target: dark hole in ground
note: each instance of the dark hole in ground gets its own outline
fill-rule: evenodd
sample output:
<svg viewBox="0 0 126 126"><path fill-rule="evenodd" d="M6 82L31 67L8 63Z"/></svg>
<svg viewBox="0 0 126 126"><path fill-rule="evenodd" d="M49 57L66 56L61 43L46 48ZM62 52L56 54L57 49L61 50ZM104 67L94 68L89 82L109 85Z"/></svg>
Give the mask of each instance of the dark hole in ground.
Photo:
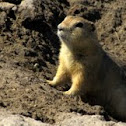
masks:
<svg viewBox="0 0 126 126"><path fill-rule="evenodd" d="M10 10L9 15L8 13L8 17L12 18L12 19L16 20L16 18L15 14L13 10Z"/></svg>
<svg viewBox="0 0 126 126"><path fill-rule="evenodd" d="M92 10L87 13L85 14L84 15L83 17L88 20L94 22L95 22L100 19L101 19L101 17L100 10Z"/></svg>
<svg viewBox="0 0 126 126"><path fill-rule="evenodd" d="M60 2L65 4L67 6L71 6L68 4L70 3L66 1L68 0L60 0Z"/></svg>
<svg viewBox="0 0 126 126"><path fill-rule="evenodd" d="M70 109L70 112L75 112L80 114L83 115L87 114L87 112L82 109L78 108L74 109Z"/></svg>
<svg viewBox="0 0 126 126"><path fill-rule="evenodd" d="M59 42L58 38L56 34L54 34L53 28L51 28L45 21L44 23L44 19L41 15L40 17L35 18L37 19L32 20L29 18L27 18L24 22L23 20L22 24L25 28L37 31L43 34L44 37L45 38L43 39L48 41L48 39L50 43L54 48L58 49L59 47Z"/></svg>
<svg viewBox="0 0 126 126"><path fill-rule="evenodd" d="M17 5L21 3L22 0L4 0L2 1L12 3Z"/></svg>

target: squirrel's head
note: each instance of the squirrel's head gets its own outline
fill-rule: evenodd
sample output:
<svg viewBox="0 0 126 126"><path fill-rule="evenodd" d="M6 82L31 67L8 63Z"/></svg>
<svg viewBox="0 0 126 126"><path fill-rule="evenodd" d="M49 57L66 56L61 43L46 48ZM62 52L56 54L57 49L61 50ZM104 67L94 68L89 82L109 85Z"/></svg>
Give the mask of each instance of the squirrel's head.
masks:
<svg viewBox="0 0 126 126"><path fill-rule="evenodd" d="M72 44L79 45L77 44L82 45L80 44L84 45L83 43L87 44L85 43L88 41L86 41L90 36L90 39L95 29L94 24L92 22L88 21L81 17L73 16L67 16L58 26L58 30L57 34L59 38L61 41L71 45Z"/></svg>

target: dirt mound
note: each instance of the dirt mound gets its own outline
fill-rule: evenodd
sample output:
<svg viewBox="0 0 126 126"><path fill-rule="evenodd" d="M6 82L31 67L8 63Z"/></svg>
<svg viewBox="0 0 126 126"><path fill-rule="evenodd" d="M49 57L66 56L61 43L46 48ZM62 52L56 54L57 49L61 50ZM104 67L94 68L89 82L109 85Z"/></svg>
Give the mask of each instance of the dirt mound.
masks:
<svg viewBox="0 0 126 126"><path fill-rule="evenodd" d="M49 123L55 123L57 120L58 113L65 112L72 112L79 113L83 115L87 114L90 115L99 114L104 115L105 120L109 120L113 119L107 114L102 107L98 106L92 106L85 103L78 97L74 97L64 96L61 91L65 90L70 87L59 87L56 89L48 85L45 81L46 79L50 79L54 76L56 69L59 50L60 44L56 32L57 25L62 21L67 14L79 15L95 23L98 34L99 39L101 44L105 50L111 55L118 64L125 68L125 58L126 53L125 38L125 31L126 33L125 22L126 2L123 0L117 1L111 0L88 0L80 1L77 5L75 1L69 0L69 2L65 0L57 1L59 0L50 1L52 0L25 0L21 2L21 0L4 0L0 2L0 58L0 76L1 74L0 83L0 107L10 111L15 114L19 114ZM2 3L9 1L8 5L5 3L3 6Z"/></svg>

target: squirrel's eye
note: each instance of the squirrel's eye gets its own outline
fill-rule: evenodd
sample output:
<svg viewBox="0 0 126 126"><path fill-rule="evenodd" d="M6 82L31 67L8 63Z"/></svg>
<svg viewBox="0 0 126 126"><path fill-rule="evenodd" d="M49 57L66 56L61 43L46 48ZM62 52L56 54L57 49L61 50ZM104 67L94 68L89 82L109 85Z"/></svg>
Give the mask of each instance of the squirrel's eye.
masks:
<svg viewBox="0 0 126 126"><path fill-rule="evenodd" d="M83 28L81 27L83 27L83 23L80 22L76 24L75 27Z"/></svg>

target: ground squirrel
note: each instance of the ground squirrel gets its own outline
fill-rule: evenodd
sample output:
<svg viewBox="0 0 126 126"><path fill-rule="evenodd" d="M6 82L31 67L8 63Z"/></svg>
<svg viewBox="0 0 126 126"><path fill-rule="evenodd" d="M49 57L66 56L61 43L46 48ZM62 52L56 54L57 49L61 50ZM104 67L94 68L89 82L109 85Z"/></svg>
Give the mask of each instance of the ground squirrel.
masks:
<svg viewBox="0 0 126 126"><path fill-rule="evenodd" d="M109 57L102 49L98 43L97 35L95 31L94 30L94 26L91 22L86 20L81 17L73 16L67 16L58 26L58 31L57 33L59 38L61 42L61 47L59 57L59 64L58 69L56 75L52 81L48 81L49 84L54 86L56 85L65 83L70 80L72 83L71 88L67 91L64 93L70 95L75 95L88 94L95 97L99 102L100 103L108 108L112 112L121 119L124 119L126 122L126 85L123 81L122 71L120 70L119 66L115 63Z"/></svg>

